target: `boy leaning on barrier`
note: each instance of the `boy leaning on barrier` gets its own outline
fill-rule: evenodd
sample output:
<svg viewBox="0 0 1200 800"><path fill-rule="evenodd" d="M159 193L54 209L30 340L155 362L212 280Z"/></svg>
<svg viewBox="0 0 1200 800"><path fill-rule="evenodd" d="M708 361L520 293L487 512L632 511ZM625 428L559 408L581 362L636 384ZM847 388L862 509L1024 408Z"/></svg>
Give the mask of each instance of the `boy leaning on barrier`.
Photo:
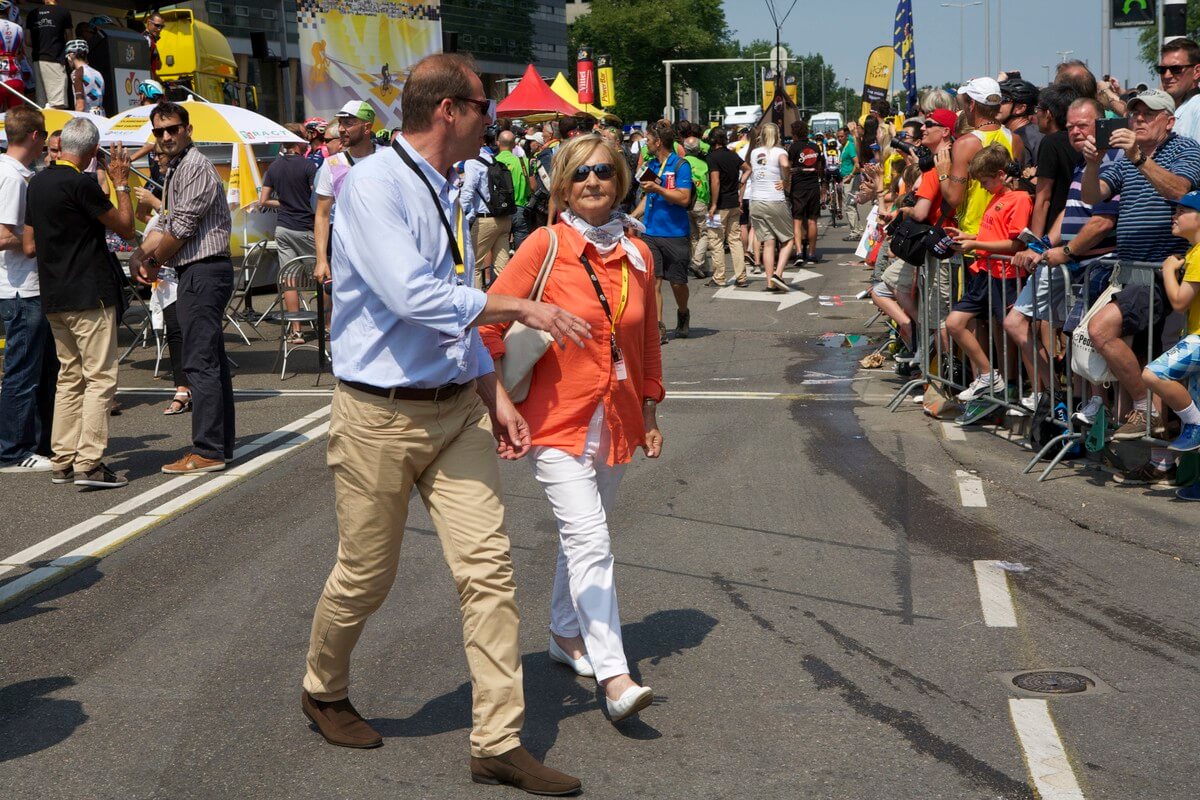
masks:
<svg viewBox="0 0 1200 800"><path fill-rule="evenodd" d="M1175 411L1182 423L1181 435L1168 444L1169 449L1178 452L1200 451L1200 412L1194 399L1200 392L1200 191L1192 191L1173 203L1172 234L1187 240L1191 246L1185 257L1168 256L1162 266L1163 283L1168 302L1175 311L1187 311L1187 319L1183 337L1177 344L1150 363L1143 372L1143 379L1149 389ZM1180 499L1200 500L1200 483L1179 489Z"/></svg>
<svg viewBox="0 0 1200 800"><path fill-rule="evenodd" d="M1000 370L992 368L987 352L969 325L978 318L993 317L995 334L1002 335L1002 323L1006 314L1018 297L1018 268L1009 261L989 257L997 255L1014 255L1026 246L1017 238L1029 223L1032 213L1032 200L1026 192L1009 190L1007 171L1011 158L1005 146L994 144L980 150L971 160L969 173L991 196L976 235L972 238L954 230L957 251L977 254L977 270L971 275L962 298L955 304L946 321L947 330L972 363L975 379L957 398L970 404L957 423L966 426L982 418L992 407L985 395L999 393L1004 400L1006 381Z"/></svg>

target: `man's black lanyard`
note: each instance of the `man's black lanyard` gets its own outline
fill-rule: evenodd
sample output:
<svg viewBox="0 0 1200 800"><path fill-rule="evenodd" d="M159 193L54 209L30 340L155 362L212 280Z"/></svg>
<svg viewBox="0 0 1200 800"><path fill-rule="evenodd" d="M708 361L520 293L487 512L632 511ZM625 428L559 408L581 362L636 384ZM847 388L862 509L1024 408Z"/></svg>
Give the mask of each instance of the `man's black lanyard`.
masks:
<svg viewBox="0 0 1200 800"><path fill-rule="evenodd" d="M465 269L465 263L453 228L443 212L439 197L427 177L399 142L393 140L392 147L404 162L416 173L428 190L434 202L435 207L446 231L450 242L451 252L455 263L456 271L460 268Z"/></svg>

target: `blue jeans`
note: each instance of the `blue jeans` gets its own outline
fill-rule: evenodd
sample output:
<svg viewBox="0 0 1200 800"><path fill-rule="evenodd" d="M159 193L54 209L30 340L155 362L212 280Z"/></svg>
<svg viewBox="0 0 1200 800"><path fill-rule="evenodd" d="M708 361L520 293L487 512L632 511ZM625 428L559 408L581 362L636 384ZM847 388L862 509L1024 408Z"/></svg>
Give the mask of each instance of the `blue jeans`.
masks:
<svg viewBox="0 0 1200 800"><path fill-rule="evenodd" d="M34 453L49 455L58 362L50 327L43 313L40 298L18 298L0 300L0 318L3 322L6 340L3 381L0 385L0 464L19 461Z"/></svg>
<svg viewBox="0 0 1200 800"><path fill-rule="evenodd" d="M511 227L514 253L518 250L523 242L530 234L530 225L527 208L518 207L513 217Z"/></svg>

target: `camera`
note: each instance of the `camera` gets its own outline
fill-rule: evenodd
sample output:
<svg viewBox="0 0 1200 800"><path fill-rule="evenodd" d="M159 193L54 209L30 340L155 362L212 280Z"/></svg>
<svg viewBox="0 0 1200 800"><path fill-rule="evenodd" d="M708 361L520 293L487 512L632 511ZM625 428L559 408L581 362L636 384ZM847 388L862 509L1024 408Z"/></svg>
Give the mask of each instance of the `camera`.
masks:
<svg viewBox="0 0 1200 800"><path fill-rule="evenodd" d="M923 173L935 168L935 158L933 152L926 146L919 144L913 150L914 155L917 156L919 168Z"/></svg>
<svg viewBox="0 0 1200 800"><path fill-rule="evenodd" d="M893 138L891 142L892 147L907 155L909 155L913 153L915 146L911 143L898 138Z"/></svg>
<svg viewBox="0 0 1200 800"><path fill-rule="evenodd" d="M1005 173L1008 178L1019 179L1022 177L1022 167L1016 162L1010 160L1005 167Z"/></svg>

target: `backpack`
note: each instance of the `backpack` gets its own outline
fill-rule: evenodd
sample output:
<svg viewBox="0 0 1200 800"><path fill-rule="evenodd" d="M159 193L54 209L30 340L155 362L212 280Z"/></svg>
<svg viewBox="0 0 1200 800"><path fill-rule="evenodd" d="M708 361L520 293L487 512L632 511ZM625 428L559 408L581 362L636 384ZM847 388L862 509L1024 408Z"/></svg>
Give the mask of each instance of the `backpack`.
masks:
<svg viewBox="0 0 1200 800"><path fill-rule="evenodd" d="M691 166L693 186L693 201L698 201L707 206L711 197L709 189L708 170L707 162L697 156L687 156L684 160Z"/></svg>
<svg viewBox="0 0 1200 800"><path fill-rule="evenodd" d="M515 194L511 171L502 163L494 159L490 163L480 156L475 159L486 166L487 174L487 179L490 200L486 203L489 213L496 217L513 215L516 211Z"/></svg>

